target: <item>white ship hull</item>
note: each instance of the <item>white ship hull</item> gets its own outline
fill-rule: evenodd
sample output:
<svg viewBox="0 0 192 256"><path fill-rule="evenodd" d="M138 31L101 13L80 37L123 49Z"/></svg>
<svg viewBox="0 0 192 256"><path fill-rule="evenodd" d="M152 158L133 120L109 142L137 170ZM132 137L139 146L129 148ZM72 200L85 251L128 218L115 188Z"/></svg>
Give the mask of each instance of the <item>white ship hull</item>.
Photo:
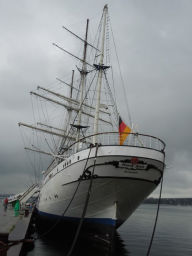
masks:
<svg viewBox="0 0 192 256"><path fill-rule="evenodd" d="M37 204L38 220L39 226L45 224L45 235L56 228L61 228L61 233L74 233L78 230L95 234L99 233L112 234L135 210L141 203L157 186L161 180L164 168L165 148L165 143L156 137L136 132L129 114L130 128L122 119L116 103L115 84L120 94L124 93L125 89L120 69L116 72L112 67L119 67L119 61L115 46L114 53L110 56L111 45L109 41L110 26L107 6L105 4L94 42L96 45L89 43L88 36L89 20L87 19L85 38L80 37L63 26L63 28L79 39L84 44L83 51L82 59L54 43L53 45L78 60L77 70L80 76L77 80L72 70L71 82L67 83L58 78L56 86L46 88L38 86L36 92L31 91L31 95L46 101L52 105L37 104L43 111L37 111L39 122L32 125L19 122L19 126L23 126L34 130L36 135L43 133L45 137L38 137L30 142L31 147L25 147L26 150L51 157L51 163L44 172L43 182L41 186ZM111 63L110 60L116 60L118 65ZM51 109L51 105L59 107ZM67 85L68 90L63 85ZM118 78L116 82L115 75Z"/></svg>
<svg viewBox="0 0 192 256"><path fill-rule="evenodd" d="M164 153L153 149L139 147L121 146L100 146L98 150L94 173L93 184L91 190L91 194L84 221L86 223L92 223L99 224L116 228L120 226L134 211L139 205L156 187L159 183L163 173L164 165ZM92 171L94 163L96 146L92 149L86 166L86 161L89 155L90 149L83 150L73 155L55 167L46 177L40 193L40 196L37 208L40 216L46 218L46 221L50 219L60 218L68 222L78 221L81 218L90 182L90 174ZM73 200L72 198L79 183L79 179L86 167L86 172L78 187L78 191ZM136 158L138 163L131 161Z"/></svg>

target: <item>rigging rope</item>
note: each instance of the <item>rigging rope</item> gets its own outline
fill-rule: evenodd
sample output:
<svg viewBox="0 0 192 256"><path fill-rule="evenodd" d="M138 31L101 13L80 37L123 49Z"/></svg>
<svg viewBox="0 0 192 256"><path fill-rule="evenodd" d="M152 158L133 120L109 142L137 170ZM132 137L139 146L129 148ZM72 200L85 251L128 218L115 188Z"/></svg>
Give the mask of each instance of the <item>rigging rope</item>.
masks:
<svg viewBox="0 0 192 256"><path fill-rule="evenodd" d="M121 69L118 55L117 53L117 49L115 41L113 32L112 27L110 20L110 19L109 17L109 21L112 37L115 50L115 54L117 59L119 70L120 75L123 89L123 93L125 98L125 103L127 107L128 118L131 125L132 125L132 122L130 110L129 106L126 92L125 85L123 78Z"/></svg>
<svg viewBox="0 0 192 256"><path fill-rule="evenodd" d="M94 80L97 73L96 71L95 73L88 89L84 97L81 106L80 104L80 108L82 108L84 101L85 101L89 91L92 85ZM66 136L66 138L63 143L63 145L64 145L67 139L67 137L70 133L72 129L72 125L68 132ZM78 115L78 112L77 112L74 119L72 124L74 124L76 119ZM69 145L70 139L66 145L67 147Z"/></svg>
<svg viewBox="0 0 192 256"><path fill-rule="evenodd" d="M111 98L112 102L114 106L113 105L113 110L115 114L116 120L116 124L118 128L119 123L118 125L118 116L119 114L117 108L116 101L113 97L113 95L110 87L109 84L106 74L106 71L104 71L104 75L106 82L107 88L109 92L109 94Z"/></svg>
<svg viewBox="0 0 192 256"><path fill-rule="evenodd" d="M37 172L36 169L36 165L35 167L34 161L32 161L31 157L29 155L26 150L25 150L26 158L27 159L28 159L29 164L30 162L29 167L31 164L31 170L32 168L34 177L36 177ZM21 138L25 149L25 146L26 148L26 144L25 141L24 136L21 129L19 129L20 135ZM33 184L34 182L34 180L32 180L31 175L30 176L28 172L28 176L30 184ZM35 184L36 182L36 178L35 179Z"/></svg>

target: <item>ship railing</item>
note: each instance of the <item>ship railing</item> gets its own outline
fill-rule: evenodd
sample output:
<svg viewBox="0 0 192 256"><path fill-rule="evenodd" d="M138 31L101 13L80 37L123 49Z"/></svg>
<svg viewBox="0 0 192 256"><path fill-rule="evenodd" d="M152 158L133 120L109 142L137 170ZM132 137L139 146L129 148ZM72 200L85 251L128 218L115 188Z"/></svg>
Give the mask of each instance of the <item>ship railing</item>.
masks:
<svg viewBox="0 0 192 256"><path fill-rule="evenodd" d="M164 152L166 144L160 139L154 136L137 133L121 133L121 137L124 134L126 138L122 145L120 145L120 134L117 132L102 132L104 133L99 133L90 135L82 138L74 143L66 149L64 155L70 155L82 150L87 149L92 144L93 138L94 137L95 137L95 141L99 144L105 146L125 146L136 147L152 149L159 151Z"/></svg>

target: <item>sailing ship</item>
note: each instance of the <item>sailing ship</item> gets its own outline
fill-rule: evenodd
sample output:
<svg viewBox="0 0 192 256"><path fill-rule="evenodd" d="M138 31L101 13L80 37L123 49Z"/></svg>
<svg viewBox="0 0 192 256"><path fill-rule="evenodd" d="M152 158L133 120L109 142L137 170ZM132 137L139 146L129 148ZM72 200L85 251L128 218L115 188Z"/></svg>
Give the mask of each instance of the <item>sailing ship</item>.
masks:
<svg viewBox="0 0 192 256"><path fill-rule="evenodd" d="M79 57L66 50L57 44L55 46L79 61L80 65L77 69L80 77L77 87L74 81L74 70L72 74L71 84L57 78L59 83L65 84L69 91L68 96L53 90L38 86L38 92L30 92L34 96L66 110L66 118L63 128L47 123L38 122L36 126L19 122L19 125L31 128L38 133L50 134L54 138L59 138L58 143L49 152L34 146L26 149L32 151L49 155L52 159L47 169L43 173L43 177L37 207L40 223L46 224L47 230L51 227L51 223L64 231L76 232L78 225L82 222L81 229L88 233L99 234L109 237L116 229L122 225L141 203L159 184L163 176L165 153L165 145L163 141L153 136L137 133L123 121L119 113L114 95L113 80L108 78L113 69L109 61L109 29L108 6L104 5L103 11L95 43L88 42L89 19L87 20L85 38L83 38L64 27L62 27L83 43L83 57Z"/></svg>

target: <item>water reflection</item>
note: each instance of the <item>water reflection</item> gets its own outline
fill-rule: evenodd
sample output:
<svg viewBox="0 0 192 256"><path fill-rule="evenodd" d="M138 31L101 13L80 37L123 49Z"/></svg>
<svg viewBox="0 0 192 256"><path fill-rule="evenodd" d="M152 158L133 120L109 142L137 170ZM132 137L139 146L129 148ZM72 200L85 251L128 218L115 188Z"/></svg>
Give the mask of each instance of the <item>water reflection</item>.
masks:
<svg viewBox="0 0 192 256"><path fill-rule="evenodd" d="M116 231L114 238L112 242L110 242L102 238L96 237L90 237L92 236L86 237L80 236L73 251L72 256L107 256L125 256L129 255L128 251L125 248L124 243L119 234ZM52 238L54 237L47 237L36 241L35 247L34 250L28 253L27 256L36 256L34 255L42 256L46 255L47 256L52 255L57 256L61 256L67 255L68 252L70 248L70 244L65 237L63 240L62 237L54 239Z"/></svg>
<svg viewBox="0 0 192 256"><path fill-rule="evenodd" d="M113 244L113 249L111 253L112 256L117 256L115 255L122 256L126 256L130 255L130 254L125 247L125 244L123 240L118 232L116 232L115 235L114 240L112 246Z"/></svg>

